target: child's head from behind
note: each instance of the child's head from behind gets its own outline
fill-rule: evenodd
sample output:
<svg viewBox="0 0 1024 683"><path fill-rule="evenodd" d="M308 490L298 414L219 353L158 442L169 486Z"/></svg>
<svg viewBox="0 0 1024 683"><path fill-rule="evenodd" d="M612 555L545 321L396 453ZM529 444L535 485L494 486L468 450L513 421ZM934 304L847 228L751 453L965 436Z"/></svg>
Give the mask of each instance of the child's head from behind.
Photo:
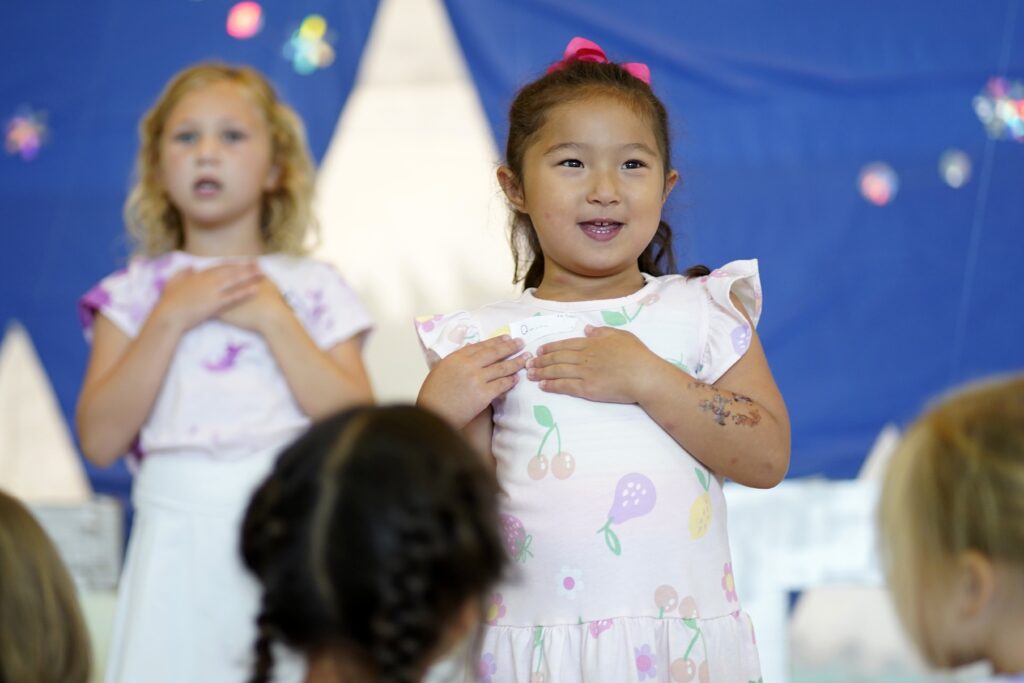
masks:
<svg viewBox="0 0 1024 683"><path fill-rule="evenodd" d="M17 500L0 491L0 682L31 681L35 683L86 683L90 678L91 653L88 635L79 607L76 589L52 542L30 512Z"/></svg>
<svg viewBox="0 0 1024 683"><path fill-rule="evenodd" d="M499 171L499 180L513 209L511 241L517 276L527 288L539 286L547 268L564 267L583 276L602 275L631 260L642 271L656 275L675 270L670 227L661 218L661 209L678 176L672 168L667 112L648 84L619 64L568 58L548 73L520 90L510 108L505 164Z"/></svg>
<svg viewBox="0 0 1024 683"><path fill-rule="evenodd" d="M303 252L308 230L315 225L311 212L314 173L302 123L293 110L281 101L267 79L254 68L205 63L188 67L174 76L139 125L140 147L136 164L136 180L125 206L126 222L142 253L152 256L186 246L186 229L215 229L249 217L266 251Z"/></svg>
<svg viewBox="0 0 1024 683"><path fill-rule="evenodd" d="M266 680L266 670L271 666L270 643L278 639L305 653L311 659L331 657L354 671L355 680L418 681L427 665L478 620L485 591L500 577L506 559L497 516L497 483L479 455L440 418L415 407L356 408L317 424L283 453L271 475L255 494L243 524L242 552L245 562L263 585L256 681Z"/></svg>
<svg viewBox="0 0 1024 683"><path fill-rule="evenodd" d="M881 532L891 590L901 618L926 660L938 667L954 667L989 657L998 668L1008 666L998 643L1009 627L1024 631L1024 552L1024 375L975 385L945 399L923 414L909 429L888 467L880 504Z"/></svg>

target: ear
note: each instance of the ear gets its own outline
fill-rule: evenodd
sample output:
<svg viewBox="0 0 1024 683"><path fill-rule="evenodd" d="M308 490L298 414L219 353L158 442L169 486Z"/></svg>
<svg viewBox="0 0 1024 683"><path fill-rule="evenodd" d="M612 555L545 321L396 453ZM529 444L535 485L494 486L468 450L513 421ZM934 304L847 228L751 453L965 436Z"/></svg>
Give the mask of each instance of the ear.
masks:
<svg viewBox="0 0 1024 683"><path fill-rule="evenodd" d="M666 200L675 186L679 178L677 170L673 169L666 175L663 194L663 205Z"/></svg>
<svg viewBox="0 0 1024 683"><path fill-rule="evenodd" d="M279 164L275 163L271 165L264 183L263 188L266 191L272 191L278 189L281 176L281 168Z"/></svg>
<svg viewBox="0 0 1024 683"><path fill-rule="evenodd" d="M525 197L522 186L520 182L511 169L506 166L500 166L497 171L497 179L506 197L512 206L517 210L526 213L525 201Z"/></svg>
<svg viewBox="0 0 1024 683"><path fill-rule="evenodd" d="M995 590L995 568L990 558L975 550L968 550L958 559L957 576L954 598L957 605L958 616L969 619L982 614L991 604Z"/></svg>

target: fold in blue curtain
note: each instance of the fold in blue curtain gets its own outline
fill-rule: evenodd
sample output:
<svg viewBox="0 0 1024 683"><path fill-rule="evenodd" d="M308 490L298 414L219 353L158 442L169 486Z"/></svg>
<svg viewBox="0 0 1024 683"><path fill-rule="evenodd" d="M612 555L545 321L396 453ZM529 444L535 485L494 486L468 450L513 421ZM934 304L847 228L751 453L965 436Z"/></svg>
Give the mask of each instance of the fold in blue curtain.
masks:
<svg viewBox="0 0 1024 683"><path fill-rule="evenodd" d="M242 41L228 36L224 26L233 3L210 0L174 0L41 3L15 0L0 8L0 22L5 27L0 78L0 118L5 121L25 108L45 112L49 141L30 162L10 153L0 156L0 202L5 243L0 250L0 325L16 318L27 326L69 422L88 353L76 320L75 299L100 277L124 263L127 252L121 213L137 146L137 123L172 74L192 62L211 59L253 65L268 75L283 96L304 118L314 156L322 158L351 88L377 6L377 0L275 0L262 2L263 28L253 37ZM325 38L333 47L334 63L303 76L282 50L306 16L320 14L328 22ZM107 470L87 468L94 487L100 492L126 496L130 479L122 464Z"/></svg>
<svg viewBox="0 0 1024 683"><path fill-rule="evenodd" d="M614 61L642 61L651 67L654 88L673 115L675 164L683 176L668 209L681 263L702 262L714 266L736 258L760 258L766 305L759 332L791 413L794 441L791 475L855 476L878 431L889 421L904 423L934 394L972 377L1024 368L1024 344L1020 333L1021 265L1024 260L1024 208L1019 193L1024 174L1024 146L1011 140L990 140L971 103L994 75L1024 81L1024 9L1017 0L970 3L951 1L889 3L732 0L725 2L622 3L615 0L444 0L500 148L504 141L506 110L516 89L542 73L575 34L597 41ZM878 160L891 166L899 182L890 203L876 207L859 194L858 177L864 166ZM956 190L939 177L939 157L949 148L964 151L973 165L969 182Z"/></svg>

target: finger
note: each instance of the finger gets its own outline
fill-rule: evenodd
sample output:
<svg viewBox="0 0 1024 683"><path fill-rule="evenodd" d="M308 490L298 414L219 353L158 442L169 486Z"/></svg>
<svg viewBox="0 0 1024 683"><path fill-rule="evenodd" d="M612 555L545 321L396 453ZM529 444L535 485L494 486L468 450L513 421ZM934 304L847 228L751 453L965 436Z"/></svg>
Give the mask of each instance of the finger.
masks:
<svg viewBox="0 0 1024 683"><path fill-rule="evenodd" d="M234 287L228 290L221 290L219 298L219 310L223 310L234 306L257 295L259 291L259 284L250 284Z"/></svg>
<svg viewBox="0 0 1024 683"><path fill-rule="evenodd" d="M256 270L245 273L238 273L233 275L229 278L219 282L219 290L225 293L229 293L238 288L246 288L253 287L258 288L265 277L260 271Z"/></svg>
<svg viewBox="0 0 1024 683"><path fill-rule="evenodd" d="M493 380L486 385L490 398L488 402L492 401L497 398L506 393L517 384L518 380L517 375L511 375Z"/></svg>
<svg viewBox="0 0 1024 683"><path fill-rule="evenodd" d="M537 348L537 355L555 352L561 350L574 350L578 351L584 349L586 339L580 336L545 344Z"/></svg>
<svg viewBox="0 0 1024 683"><path fill-rule="evenodd" d="M570 364L559 364L541 368L528 368L527 373L528 379L538 381L560 379L583 379L582 366Z"/></svg>
<svg viewBox="0 0 1024 683"><path fill-rule="evenodd" d="M520 370L526 367L527 360L531 358L530 354L524 353L507 360L496 363L486 367L484 376L486 380L491 381L497 378L515 374Z"/></svg>
<svg viewBox="0 0 1024 683"><path fill-rule="evenodd" d="M521 339L514 339L507 335L497 337L463 347L467 355L471 357L482 367L490 365L498 361L505 359L523 349L525 345Z"/></svg>
<svg viewBox="0 0 1024 683"><path fill-rule="evenodd" d="M542 356L538 356L527 363L527 367L536 368L541 368L561 364L570 364L577 365L582 364L582 355L580 351L567 349L550 351Z"/></svg>
<svg viewBox="0 0 1024 683"><path fill-rule="evenodd" d="M583 382L578 379L554 379L543 381L539 383L540 390L550 393L561 394L584 398L586 397L583 390Z"/></svg>
<svg viewBox="0 0 1024 683"><path fill-rule="evenodd" d="M605 326L596 326L587 324L584 329L584 333L586 337L595 337L606 336L610 333L616 332L613 328Z"/></svg>

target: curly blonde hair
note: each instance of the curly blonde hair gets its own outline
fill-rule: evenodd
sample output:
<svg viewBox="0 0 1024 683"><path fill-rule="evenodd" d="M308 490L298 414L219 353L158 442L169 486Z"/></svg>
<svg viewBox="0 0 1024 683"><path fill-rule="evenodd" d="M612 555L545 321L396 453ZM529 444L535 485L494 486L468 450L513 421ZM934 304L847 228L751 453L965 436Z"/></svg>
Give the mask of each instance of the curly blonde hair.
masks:
<svg viewBox="0 0 1024 683"><path fill-rule="evenodd" d="M302 254L308 251L310 239L318 235L318 225L311 209L315 170L307 147L304 126L296 113L279 99L273 87L263 75L253 68L216 63L201 63L183 69L171 79L152 108L142 118L139 128L140 147L137 157L134 183L124 207L124 215L128 231L135 243L135 252L152 257L183 247L184 241L182 215L168 198L160 177L160 143L169 114L185 95L213 84L226 81L241 86L264 116L270 133L272 162L280 172L277 188L264 193L260 225L263 242L267 251Z"/></svg>
<svg viewBox="0 0 1024 683"><path fill-rule="evenodd" d="M1024 577L1024 374L976 384L949 396L924 413L907 432L889 464L880 498L879 521L886 571L898 614L923 655L932 664L945 667L949 662L929 636L927 608L938 600L961 555L972 550Z"/></svg>

